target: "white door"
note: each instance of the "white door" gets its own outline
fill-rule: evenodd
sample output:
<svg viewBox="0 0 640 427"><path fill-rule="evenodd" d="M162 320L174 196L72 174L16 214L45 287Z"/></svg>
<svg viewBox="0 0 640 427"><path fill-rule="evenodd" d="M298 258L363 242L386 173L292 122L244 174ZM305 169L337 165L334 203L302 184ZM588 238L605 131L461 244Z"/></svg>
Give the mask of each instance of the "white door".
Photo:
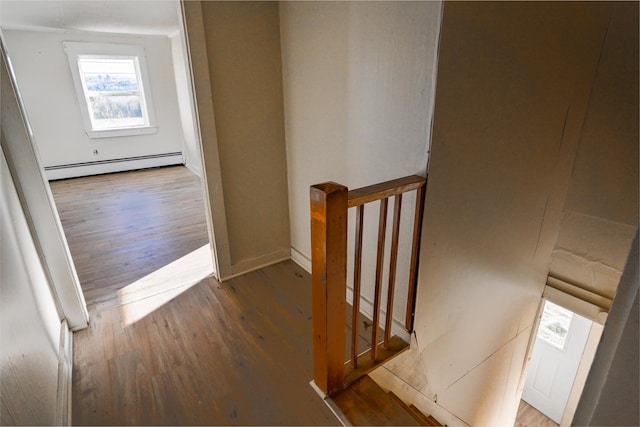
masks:
<svg viewBox="0 0 640 427"><path fill-rule="evenodd" d="M523 392L522 399L557 423L561 421L590 330L592 322L587 319L546 300L536 339L534 346Z"/></svg>

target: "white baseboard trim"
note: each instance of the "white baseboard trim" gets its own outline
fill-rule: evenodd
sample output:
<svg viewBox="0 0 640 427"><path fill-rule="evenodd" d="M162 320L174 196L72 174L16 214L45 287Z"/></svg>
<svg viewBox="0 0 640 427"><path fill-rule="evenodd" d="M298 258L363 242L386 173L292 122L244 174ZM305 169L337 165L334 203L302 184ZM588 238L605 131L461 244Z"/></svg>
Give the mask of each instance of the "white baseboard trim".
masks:
<svg viewBox="0 0 640 427"><path fill-rule="evenodd" d="M195 174L199 177L202 178L203 178L203 176L201 168L198 166L193 164L193 162L189 162L188 159L184 165Z"/></svg>
<svg viewBox="0 0 640 427"><path fill-rule="evenodd" d="M291 252L289 248L285 248L274 252L250 259L242 261L231 266L231 274L218 278L218 282L223 282L259 269L284 261L291 259Z"/></svg>
<svg viewBox="0 0 640 427"><path fill-rule="evenodd" d="M170 153L108 160L45 167L45 174L48 180L55 180L109 173L171 165L184 164L184 158L181 152Z"/></svg>
<svg viewBox="0 0 640 427"><path fill-rule="evenodd" d="M291 247L291 257L292 261L311 274L311 259L293 247Z"/></svg>
<svg viewBox="0 0 640 427"><path fill-rule="evenodd" d="M56 424L60 426L68 426L72 425L72 379L73 357L73 335L68 326L66 319L61 322L60 333L59 353L58 374L57 395Z"/></svg>

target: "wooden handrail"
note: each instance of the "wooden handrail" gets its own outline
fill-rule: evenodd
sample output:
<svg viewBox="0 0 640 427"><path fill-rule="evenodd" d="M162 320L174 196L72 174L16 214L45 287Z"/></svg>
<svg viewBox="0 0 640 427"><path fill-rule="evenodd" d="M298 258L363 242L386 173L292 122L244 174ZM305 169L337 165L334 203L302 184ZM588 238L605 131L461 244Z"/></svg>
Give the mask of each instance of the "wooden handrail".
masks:
<svg viewBox="0 0 640 427"><path fill-rule="evenodd" d="M315 185L310 188L311 203L312 289L314 364L314 382L327 395L331 395L343 389L346 383L353 381L380 363L409 345L391 334L392 317L399 243L402 200L402 194L416 189L416 205L414 219L405 324L405 329L410 332L413 325L413 313L415 302L416 278L418 251L426 182L426 178L414 175L349 191L345 186L331 182ZM358 327L360 314L362 249L364 221L364 204L380 200L372 327L371 348L358 356ZM355 244L353 287L352 331L349 343L351 360L344 366L346 313L347 211L349 207L356 207ZM394 197L394 210L384 330L384 338L381 343L379 335L383 269L388 203L389 197ZM370 356L359 365L358 359L366 354Z"/></svg>
<svg viewBox="0 0 640 427"><path fill-rule="evenodd" d="M415 175L405 177L384 182L348 191L348 206L349 208L390 197L420 188L424 186L427 178Z"/></svg>

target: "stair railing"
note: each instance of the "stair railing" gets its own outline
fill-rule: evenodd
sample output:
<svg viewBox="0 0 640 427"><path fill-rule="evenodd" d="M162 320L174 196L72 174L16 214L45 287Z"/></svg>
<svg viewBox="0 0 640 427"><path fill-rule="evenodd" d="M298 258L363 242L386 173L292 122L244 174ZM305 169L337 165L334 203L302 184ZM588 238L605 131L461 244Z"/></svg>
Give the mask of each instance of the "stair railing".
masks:
<svg viewBox="0 0 640 427"><path fill-rule="evenodd" d="M408 332L412 331L415 300L418 255L426 182L426 178L414 175L349 191L347 187L333 182L324 183L310 186L310 197L312 264L312 289L314 372L314 381L317 387L328 396L334 394L387 359L408 346L402 339L391 335L402 202L403 193L416 190L416 198L410 259L407 302L404 327ZM358 354L358 346L361 285L364 205L376 201L380 202L371 342L371 348L362 354ZM350 361L345 364L345 336L347 293L347 221L349 208L356 208L352 317L352 327L350 341ZM394 197L394 208L388 276L387 297L382 341L379 334L380 317L388 202L390 197Z"/></svg>

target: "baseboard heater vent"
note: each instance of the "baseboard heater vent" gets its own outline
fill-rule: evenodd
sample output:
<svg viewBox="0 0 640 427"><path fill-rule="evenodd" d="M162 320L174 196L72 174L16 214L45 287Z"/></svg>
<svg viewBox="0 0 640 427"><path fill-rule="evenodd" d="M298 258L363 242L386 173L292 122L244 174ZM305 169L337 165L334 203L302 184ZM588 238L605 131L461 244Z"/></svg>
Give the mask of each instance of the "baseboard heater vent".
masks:
<svg viewBox="0 0 640 427"><path fill-rule="evenodd" d="M45 167L45 173L48 180L54 180L85 176L139 169L180 164L184 164L184 158L182 152L168 153L133 157L114 159L50 166Z"/></svg>

